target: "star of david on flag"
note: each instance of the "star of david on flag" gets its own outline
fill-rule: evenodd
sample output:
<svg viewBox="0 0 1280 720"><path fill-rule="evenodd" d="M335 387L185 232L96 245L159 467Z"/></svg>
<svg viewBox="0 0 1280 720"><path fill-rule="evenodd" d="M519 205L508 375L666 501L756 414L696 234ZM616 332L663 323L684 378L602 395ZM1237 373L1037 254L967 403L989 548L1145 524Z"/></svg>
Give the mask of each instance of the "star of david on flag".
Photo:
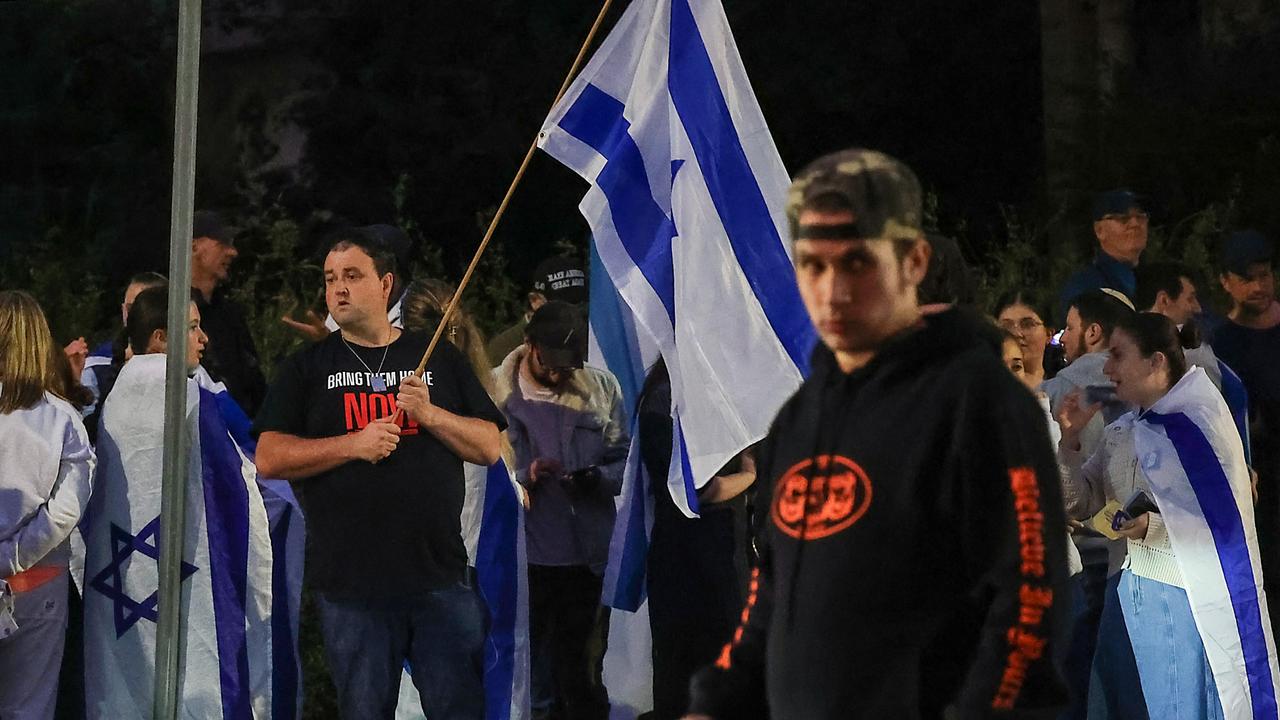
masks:
<svg viewBox="0 0 1280 720"><path fill-rule="evenodd" d="M111 556L108 565L90 581L89 586L111 600L113 604L116 636L121 638L139 619L147 619L154 623L158 622L158 588L142 601L135 600L127 594L121 574L124 563L138 553L159 562L159 529L160 519L158 515L135 536L114 523L110 523ZM185 580L198 571L197 567L184 561L181 565L181 579Z"/></svg>

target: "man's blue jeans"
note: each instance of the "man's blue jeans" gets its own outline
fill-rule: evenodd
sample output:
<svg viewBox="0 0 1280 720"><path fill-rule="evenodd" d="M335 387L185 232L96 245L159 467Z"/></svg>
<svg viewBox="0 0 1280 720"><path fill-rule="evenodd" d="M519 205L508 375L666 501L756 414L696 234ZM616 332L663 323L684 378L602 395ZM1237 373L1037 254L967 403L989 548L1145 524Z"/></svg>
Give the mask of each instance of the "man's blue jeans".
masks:
<svg viewBox="0 0 1280 720"><path fill-rule="evenodd" d="M342 720L389 720L394 717L402 670L407 660L427 718L478 720L484 719L483 652L486 619L483 604L473 588L460 583L454 587L410 597L389 599L351 599L316 596L328 665L336 688Z"/></svg>

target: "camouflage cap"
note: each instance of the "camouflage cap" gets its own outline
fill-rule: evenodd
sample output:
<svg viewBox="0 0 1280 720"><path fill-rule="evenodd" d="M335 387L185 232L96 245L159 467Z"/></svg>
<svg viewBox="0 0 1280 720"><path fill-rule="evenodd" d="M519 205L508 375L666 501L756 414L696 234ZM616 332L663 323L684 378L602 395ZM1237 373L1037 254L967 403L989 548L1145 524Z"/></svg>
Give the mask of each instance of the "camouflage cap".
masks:
<svg viewBox="0 0 1280 720"><path fill-rule="evenodd" d="M823 156L811 163L795 177L790 189L787 205L787 214L793 240L808 237L814 239L896 238L913 239L923 236L921 186L913 172L902 162L881 152L856 148ZM803 231L798 222L801 209L817 198L827 194L835 195L848 203L854 215L853 228L842 228L838 237L829 230L815 234Z"/></svg>

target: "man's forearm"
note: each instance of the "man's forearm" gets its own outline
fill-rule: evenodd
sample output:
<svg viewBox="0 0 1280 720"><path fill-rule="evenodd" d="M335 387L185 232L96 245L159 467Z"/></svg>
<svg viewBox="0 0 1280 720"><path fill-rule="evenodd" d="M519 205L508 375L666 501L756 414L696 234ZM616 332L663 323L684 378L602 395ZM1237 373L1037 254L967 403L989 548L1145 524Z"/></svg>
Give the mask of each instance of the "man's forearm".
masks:
<svg viewBox="0 0 1280 720"><path fill-rule="evenodd" d="M452 452L464 461L479 465L488 466L497 461L500 453L500 434L496 425L490 421L457 415L437 406L430 420L422 425Z"/></svg>
<svg viewBox="0 0 1280 720"><path fill-rule="evenodd" d="M256 454L256 463L259 473L265 477L293 480L305 479L330 470L354 459L352 436L345 435L326 438L310 439L280 432L263 432L259 439Z"/></svg>

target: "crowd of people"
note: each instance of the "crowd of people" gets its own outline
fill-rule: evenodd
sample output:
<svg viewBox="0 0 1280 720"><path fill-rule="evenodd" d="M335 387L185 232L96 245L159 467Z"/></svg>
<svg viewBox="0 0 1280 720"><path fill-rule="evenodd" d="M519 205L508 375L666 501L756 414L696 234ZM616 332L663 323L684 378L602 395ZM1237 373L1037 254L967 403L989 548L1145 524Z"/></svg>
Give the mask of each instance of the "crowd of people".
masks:
<svg viewBox="0 0 1280 720"><path fill-rule="evenodd" d="M775 417L770 433L699 486L700 518L685 517L663 483L656 483L646 586L653 641L654 718L1216 718L1275 716L1278 673L1267 594L1280 570L1280 321L1271 241L1251 229L1225 234L1212 269L1143 260L1150 221L1145 198L1125 189L1099 193L1092 212L1097 254L1051 298L1043 288L1021 288L977 309L974 279L953 241L924 231L920 184L904 163L872 150L848 150L821 158L796 175L787 207L797 287L819 338L807 380ZM323 278L327 314L281 319L309 341L265 379L244 314L226 294L237 231L214 212L199 212L194 222L187 367L202 387L221 383L251 425L257 474L291 481L306 512L307 575L342 718L392 718L406 668L428 718L486 718L483 657L488 608L476 585L481 486L491 467L506 467L525 516L532 718L602 719L610 713L601 667L611 617L600 596L630 446L650 478L667 478L673 438L671 378L663 361L652 367L629 418L619 380L587 359L587 275L574 259L553 256L535 268L519 322L487 342L465 309L452 314L423 370L417 370L455 289L441 280L410 277L413 243L389 224L344 228L327 239ZM77 691L93 658L78 647L75 530L94 492L99 429L131 427L112 390L139 357L167 351L166 278L144 271L124 288L119 337L90 350L82 337L58 348L37 300L20 291L0 290L0 718L99 717ZM1201 305L1212 281L1231 298L1229 309Z"/></svg>

